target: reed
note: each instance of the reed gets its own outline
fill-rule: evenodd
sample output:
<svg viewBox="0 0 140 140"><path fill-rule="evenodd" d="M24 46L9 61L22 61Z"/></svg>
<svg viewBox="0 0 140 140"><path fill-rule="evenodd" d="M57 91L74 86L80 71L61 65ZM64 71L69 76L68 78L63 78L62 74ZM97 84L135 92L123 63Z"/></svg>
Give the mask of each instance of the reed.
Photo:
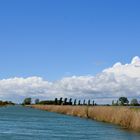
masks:
<svg viewBox="0 0 140 140"><path fill-rule="evenodd" d="M140 131L140 109L134 109L127 107L121 107L109 106L111 107L103 106L71 106L53 105L31 105L31 107L38 109L44 110L52 112L62 113L63 114L75 116L81 117L88 118L95 120L112 123L115 124L120 125L123 127Z"/></svg>

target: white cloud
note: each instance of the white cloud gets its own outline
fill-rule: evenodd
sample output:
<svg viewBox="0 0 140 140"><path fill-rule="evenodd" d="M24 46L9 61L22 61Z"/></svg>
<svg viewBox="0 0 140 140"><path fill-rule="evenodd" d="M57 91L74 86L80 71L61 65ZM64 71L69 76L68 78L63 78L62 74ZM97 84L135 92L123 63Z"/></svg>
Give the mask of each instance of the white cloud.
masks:
<svg viewBox="0 0 140 140"><path fill-rule="evenodd" d="M126 76L133 78L140 78L140 58L137 56L133 58L130 64L126 64L124 65L119 62L120 63L117 63L112 67L104 70L103 72L110 73L112 73L116 75L117 76L125 75Z"/></svg>
<svg viewBox="0 0 140 140"><path fill-rule="evenodd" d="M15 77L17 78L4 79L0 80L0 98L3 99L11 99L15 101L20 101L24 98L28 96L29 97L45 99L50 99L57 97L66 97L81 98L79 99L86 98L91 98L93 99L98 98L104 102L120 96L135 97L136 97L140 96L140 58L136 56L132 60L131 64L126 64L116 63L113 67L105 69L99 74L95 76L79 76L65 77L60 80L53 82L51 82L47 81L40 77L35 77L21 78Z"/></svg>

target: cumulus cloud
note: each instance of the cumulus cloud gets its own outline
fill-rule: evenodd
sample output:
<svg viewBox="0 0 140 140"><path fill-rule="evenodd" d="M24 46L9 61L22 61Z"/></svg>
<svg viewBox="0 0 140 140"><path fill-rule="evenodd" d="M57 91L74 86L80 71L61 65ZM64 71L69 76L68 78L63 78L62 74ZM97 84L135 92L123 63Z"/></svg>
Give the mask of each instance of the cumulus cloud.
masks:
<svg viewBox="0 0 140 140"><path fill-rule="evenodd" d="M117 98L121 96L133 97L137 97L140 96L140 58L137 56L132 59L131 63L127 64L123 64L119 62L115 64L111 67L104 70L100 73L94 76L79 76L65 77L60 80L54 82L50 82L40 77L33 77L23 78L15 77L17 78L4 79L0 80L0 98L3 99L11 99L15 101L19 101L26 97L30 97L44 99L52 99L56 97L70 97L80 99L86 98L95 99L98 101L103 101L103 102L111 100Z"/></svg>

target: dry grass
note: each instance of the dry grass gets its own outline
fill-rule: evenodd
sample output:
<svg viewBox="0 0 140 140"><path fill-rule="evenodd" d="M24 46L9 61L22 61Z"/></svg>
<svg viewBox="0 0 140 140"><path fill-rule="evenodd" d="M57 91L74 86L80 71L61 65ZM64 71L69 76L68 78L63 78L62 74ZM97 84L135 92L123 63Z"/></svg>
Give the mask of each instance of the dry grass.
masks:
<svg viewBox="0 0 140 140"><path fill-rule="evenodd" d="M140 110L138 109L131 109L127 107L112 107L98 106L94 107L80 106L64 106L46 105L32 105L31 107L43 110L47 110L47 111L60 113L70 115L82 117L88 118L100 121L107 122L120 125L127 128L136 130L140 130Z"/></svg>

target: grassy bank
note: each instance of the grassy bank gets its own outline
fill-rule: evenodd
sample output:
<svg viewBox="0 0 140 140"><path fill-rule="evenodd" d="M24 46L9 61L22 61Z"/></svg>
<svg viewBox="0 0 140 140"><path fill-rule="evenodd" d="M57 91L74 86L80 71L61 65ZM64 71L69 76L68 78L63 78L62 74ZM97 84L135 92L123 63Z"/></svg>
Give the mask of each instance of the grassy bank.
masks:
<svg viewBox="0 0 140 140"><path fill-rule="evenodd" d="M88 118L100 121L107 122L123 126L123 127L140 131L140 109L136 109L125 107L118 107L96 106L92 107L84 106L66 106L44 105L31 105L30 107L36 108L37 109L46 110L52 112L62 113L63 114L76 116L81 117Z"/></svg>

